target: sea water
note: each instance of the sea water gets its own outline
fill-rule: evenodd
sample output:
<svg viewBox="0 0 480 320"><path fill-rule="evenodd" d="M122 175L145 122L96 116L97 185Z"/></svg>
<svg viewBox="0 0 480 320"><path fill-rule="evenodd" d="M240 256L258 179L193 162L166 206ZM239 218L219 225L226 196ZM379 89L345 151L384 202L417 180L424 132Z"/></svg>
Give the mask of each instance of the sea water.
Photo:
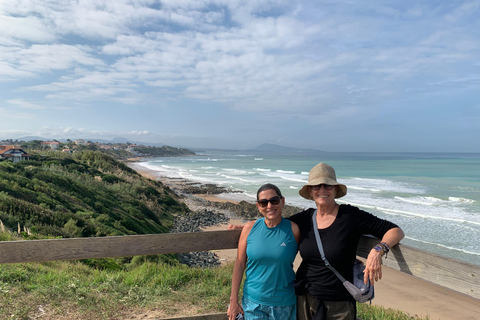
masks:
<svg viewBox="0 0 480 320"><path fill-rule="evenodd" d="M216 151L199 153L195 156L159 158L147 159L140 164L165 176L182 178L203 183L211 183L242 192L219 195L222 197L238 201L242 200L255 201L257 189L264 183L273 183L279 187L286 199L287 204L303 208L313 207L315 203L299 196L298 191L308 180L308 171L319 162L325 162L335 169L338 181L346 185L348 189L347 195L337 200L340 203L346 203L356 206L381 218L389 220L399 225L407 235L401 243L447 257L480 265L480 154L432 153L334 153L300 154L296 153L284 154L263 152Z"/></svg>

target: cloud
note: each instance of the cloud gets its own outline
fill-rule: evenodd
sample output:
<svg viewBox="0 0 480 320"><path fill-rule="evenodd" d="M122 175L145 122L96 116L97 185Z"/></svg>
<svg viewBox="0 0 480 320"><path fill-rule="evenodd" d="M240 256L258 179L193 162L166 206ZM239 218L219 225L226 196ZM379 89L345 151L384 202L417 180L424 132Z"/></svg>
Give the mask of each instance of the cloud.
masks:
<svg viewBox="0 0 480 320"><path fill-rule="evenodd" d="M19 112L9 109L2 107L0 107L0 118L4 120L4 121L8 119L18 119L25 120L32 119L34 118L34 114L25 112Z"/></svg>
<svg viewBox="0 0 480 320"><path fill-rule="evenodd" d="M7 103L23 108L28 109L41 110L45 109L45 107L21 100L22 99L14 99L10 100L6 100Z"/></svg>
<svg viewBox="0 0 480 320"><path fill-rule="evenodd" d="M45 119L62 121L70 126L73 113L87 109L105 117L118 113L163 115L158 109L173 117L176 106L185 106L183 110L225 110L224 114L253 118L293 119L319 125L326 125L339 121L346 124L360 120L368 127L369 120L383 121L378 110L388 110L406 97L437 97L443 93L470 89L479 83L474 71L478 64L480 29L478 1L431 3L388 3L377 1L362 3L349 0L326 1L220 0L188 0L184 1L120 0L46 1L20 0L3 2L0 11L0 29L5 30L0 37L0 77L4 90L0 98L15 106L35 110L35 106L50 106L44 110ZM134 132L143 132L152 118L128 128ZM148 133L160 127L151 124ZM420 104L418 113L428 107ZM190 130L207 130L198 126Z"/></svg>

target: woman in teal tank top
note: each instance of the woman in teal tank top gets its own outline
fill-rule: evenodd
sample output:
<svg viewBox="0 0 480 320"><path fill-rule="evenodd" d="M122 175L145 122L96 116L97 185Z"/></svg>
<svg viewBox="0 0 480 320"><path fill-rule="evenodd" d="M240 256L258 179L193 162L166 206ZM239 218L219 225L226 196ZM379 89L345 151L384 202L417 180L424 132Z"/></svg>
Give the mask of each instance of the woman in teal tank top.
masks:
<svg viewBox="0 0 480 320"><path fill-rule="evenodd" d="M296 320L296 296L294 290L295 274L293 270L293 262L297 253L300 234L298 226L294 223L281 217L285 201L278 187L272 184L264 184L257 192L257 208L264 217L254 221L248 222L243 229L239 241L237 255L232 278L232 287L229 307L227 312L230 319L234 320L238 313L243 313L246 320L257 319L277 319ZM243 289L242 306L240 306L238 297L240 285L245 271L246 278Z"/></svg>

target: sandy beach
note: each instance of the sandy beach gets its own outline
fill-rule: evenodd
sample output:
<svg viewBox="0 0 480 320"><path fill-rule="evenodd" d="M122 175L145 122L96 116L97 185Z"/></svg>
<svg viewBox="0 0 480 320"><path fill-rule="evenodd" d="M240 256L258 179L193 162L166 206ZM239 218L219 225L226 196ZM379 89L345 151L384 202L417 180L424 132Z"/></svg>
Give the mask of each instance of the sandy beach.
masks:
<svg viewBox="0 0 480 320"><path fill-rule="evenodd" d="M383 278L375 285L376 293L372 304L403 311L413 317L418 316L427 317L431 320L475 320L480 319L480 300L471 297L403 273L384 266L383 269ZM132 162L126 164L141 174L153 180L158 180L167 185L173 190L179 190L187 182L177 179L171 179L154 171L149 170ZM219 257L222 264L235 262L236 249L230 249L228 250L220 250L214 251ZM212 195L196 195L194 196L215 202L229 201ZM227 224L205 228L204 231L219 230L226 230ZM193 211L198 204L191 198L186 198L185 202ZM244 222L241 218L231 217L230 223L236 224ZM300 260L298 256L294 266L298 267Z"/></svg>

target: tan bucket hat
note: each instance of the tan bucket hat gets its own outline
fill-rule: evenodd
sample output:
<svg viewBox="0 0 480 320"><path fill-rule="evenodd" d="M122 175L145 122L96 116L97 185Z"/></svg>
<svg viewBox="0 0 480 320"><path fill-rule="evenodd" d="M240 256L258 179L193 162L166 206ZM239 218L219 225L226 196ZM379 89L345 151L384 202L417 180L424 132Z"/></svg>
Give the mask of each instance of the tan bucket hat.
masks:
<svg viewBox="0 0 480 320"><path fill-rule="evenodd" d="M321 184L336 185L338 186L337 191L336 198L341 198L347 194L347 189L346 185L337 182L336 177L335 170L330 166L324 163L319 163L314 167L310 170L309 175L308 183L303 186L299 191L300 196L304 198L309 200L313 200L308 191L308 186L313 186Z"/></svg>

